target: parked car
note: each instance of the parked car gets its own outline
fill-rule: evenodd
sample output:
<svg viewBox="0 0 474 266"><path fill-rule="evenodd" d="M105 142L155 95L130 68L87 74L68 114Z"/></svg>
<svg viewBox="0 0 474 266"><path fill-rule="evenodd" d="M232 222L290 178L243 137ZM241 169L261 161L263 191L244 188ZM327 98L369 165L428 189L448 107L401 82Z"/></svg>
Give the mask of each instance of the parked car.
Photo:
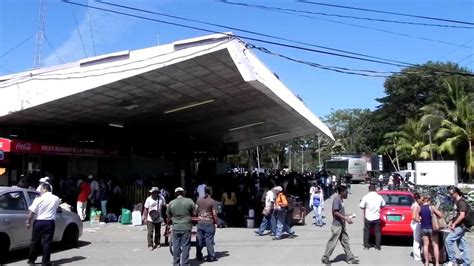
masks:
<svg viewBox="0 0 474 266"><path fill-rule="evenodd" d="M27 247L30 245L32 233L32 227L29 229L26 228L26 222L28 214L28 208L32 203L35 198L39 196L39 193L33 190L25 189L17 187L4 187L0 186L0 258L5 258L7 253L10 251ZM73 247L77 246L79 237L83 234L83 225L78 215L75 213L58 208L55 223L55 231L53 239L54 242L61 242L61 246L66 247Z"/></svg>
<svg viewBox="0 0 474 266"><path fill-rule="evenodd" d="M405 191L389 190L378 191L378 193L385 199L386 205L380 209L381 229L382 236L412 236L413 232L410 226L412 218L411 210L411 206L414 201L413 195L409 192Z"/></svg>

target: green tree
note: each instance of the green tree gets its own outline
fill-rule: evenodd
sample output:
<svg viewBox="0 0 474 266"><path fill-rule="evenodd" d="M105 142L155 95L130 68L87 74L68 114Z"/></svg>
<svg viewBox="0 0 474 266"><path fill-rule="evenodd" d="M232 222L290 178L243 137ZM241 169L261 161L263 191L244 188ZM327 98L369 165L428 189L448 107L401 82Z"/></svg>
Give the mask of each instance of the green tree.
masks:
<svg viewBox="0 0 474 266"><path fill-rule="evenodd" d="M408 119L415 119L423 115L421 108L430 104L437 103L439 95L445 92L444 82L448 76L437 71L444 71L472 73L465 68L462 68L453 63L429 62L420 66L409 67L404 69L399 73L391 76L385 81L384 86L385 96L377 99L380 104L372 115L372 119L376 122L377 126L374 133L377 136L374 142L377 147L384 143L384 133L391 132L399 131L400 126L405 124ZM474 79L470 77L458 75L451 75L451 79L455 80L465 88L467 92L473 93L474 89Z"/></svg>
<svg viewBox="0 0 474 266"><path fill-rule="evenodd" d="M420 158L424 159L428 159L432 157L432 152L438 150L435 144L430 145L427 141L428 134L427 133L427 129L421 122L414 119L408 119L406 123L401 127L401 131L399 133L399 140L397 150L405 156L401 159L414 160Z"/></svg>
<svg viewBox="0 0 474 266"><path fill-rule="evenodd" d="M375 150L375 146L372 144L375 136L373 133L376 125L372 118L371 111L368 109L344 109L342 110L338 110L332 111L329 115L325 117L325 121L331 130L336 140L334 144L333 149L335 152L351 154L369 153Z"/></svg>
<svg viewBox="0 0 474 266"><path fill-rule="evenodd" d="M439 142L438 151L459 159L462 167L469 176L469 180L472 181L472 176L474 173L473 146L474 132L474 100L472 91L472 87L468 88L465 84L459 82L459 80L451 79L445 82L445 93L440 94L437 102L426 106L421 109L426 113L421 120L423 124L431 126L435 128L436 132L434 139Z"/></svg>

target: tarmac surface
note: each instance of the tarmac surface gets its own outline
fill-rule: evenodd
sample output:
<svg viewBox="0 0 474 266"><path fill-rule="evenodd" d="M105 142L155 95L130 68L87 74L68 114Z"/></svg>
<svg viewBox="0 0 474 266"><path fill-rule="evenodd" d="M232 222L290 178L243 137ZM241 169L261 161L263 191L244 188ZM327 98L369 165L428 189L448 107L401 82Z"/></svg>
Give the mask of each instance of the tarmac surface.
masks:
<svg viewBox="0 0 474 266"><path fill-rule="evenodd" d="M329 208L325 208L324 213L328 224L323 227L317 227L312 224L312 212L306 218L306 225L295 225L296 237L292 239L286 238L278 241L272 240L269 235L258 236L253 233L255 229L237 228L231 228L217 229L215 244L217 262L198 262L195 258L195 247L191 248L190 258L191 265L207 264L212 265L322 265L321 260L327 242L330 236L330 224L332 220ZM51 257L53 265L171 265L172 259L168 247L164 246L153 251L148 250L146 242L146 226L131 226L112 223L102 225L85 223L83 235L80 239L79 248L64 250L57 247ZM367 185L353 185L353 192L345 202L346 213L354 213L358 215L348 227L352 252L360 258L360 265L422 265L422 262L414 262L410 256L412 243L410 239L390 238L384 238L381 252L372 248L368 251L363 251L362 238L363 219L361 211L358 206L359 201L367 191ZM27 250L13 252L8 265L26 265ZM331 257L331 265L346 265L344 252L339 244ZM474 234L468 234L468 240L471 244L471 258L474 254ZM325 202L328 207L332 202L332 198ZM203 253L207 254L204 248ZM37 262L41 262L40 257Z"/></svg>

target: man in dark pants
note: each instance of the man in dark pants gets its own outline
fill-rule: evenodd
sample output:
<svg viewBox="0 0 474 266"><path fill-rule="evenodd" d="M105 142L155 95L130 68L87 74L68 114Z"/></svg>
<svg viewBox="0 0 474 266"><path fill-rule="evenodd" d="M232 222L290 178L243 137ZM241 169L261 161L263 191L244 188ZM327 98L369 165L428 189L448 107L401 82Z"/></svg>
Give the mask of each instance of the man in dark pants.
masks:
<svg viewBox="0 0 474 266"><path fill-rule="evenodd" d="M216 206L216 201L211 198L212 192L212 188L207 186L205 189L205 194L204 198L199 198L196 203L197 207L198 216L197 233L197 259L202 261L203 257L202 252L202 248L206 246L208 257L207 255L206 261L211 262L216 260L214 249L214 238L216 230L217 213Z"/></svg>
<svg viewBox="0 0 474 266"><path fill-rule="evenodd" d="M161 214L163 207L166 203L164 198L160 195L160 191L158 187L154 187L149 191L151 195L146 199L144 206L144 210L142 220L147 226L147 241L149 250L152 251L155 249L160 247L161 227L162 219Z"/></svg>
<svg viewBox="0 0 474 266"><path fill-rule="evenodd" d="M29 229L34 218L36 216L33 226L32 238L27 264L34 264L38 256L40 248L43 244L42 257L42 265L51 265L50 259L52 242L54 234L56 214L60 202L59 198L51 193L51 186L47 183L43 183L40 188L41 192L41 196L35 198L29 209L29 214L26 223L26 227Z"/></svg>
<svg viewBox="0 0 474 266"><path fill-rule="evenodd" d="M190 199L184 197L184 189L178 186L175 190L176 199L170 202L167 211L167 216L172 222L172 227L173 233L172 238L173 244L173 265L177 266L181 265L186 266L190 265L189 262L189 253L191 241L192 218L195 208L195 203Z"/></svg>
<svg viewBox="0 0 474 266"><path fill-rule="evenodd" d="M323 264L327 264L331 263L329 259L333 252L336 247L338 241L340 241L346 255L346 262L349 264L359 264L359 259L351 252L350 248L349 237L347 231L347 227L346 223L351 224L353 223L350 216L345 215L344 200L347 199L348 192L346 186L341 186L337 188L339 194L334 198L332 206L333 221L331 229L332 234L326 246L325 252L321 260Z"/></svg>
<svg viewBox="0 0 474 266"><path fill-rule="evenodd" d="M364 224L364 250L369 250L369 232L371 227L374 227L375 239L375 249L380 251L381 246L380 211L381 207L385 206L386 204L383 198L376 192L376 188L374 184L369 184L369 193L364 196L360 202L359 207L363 210Z"/></svg>

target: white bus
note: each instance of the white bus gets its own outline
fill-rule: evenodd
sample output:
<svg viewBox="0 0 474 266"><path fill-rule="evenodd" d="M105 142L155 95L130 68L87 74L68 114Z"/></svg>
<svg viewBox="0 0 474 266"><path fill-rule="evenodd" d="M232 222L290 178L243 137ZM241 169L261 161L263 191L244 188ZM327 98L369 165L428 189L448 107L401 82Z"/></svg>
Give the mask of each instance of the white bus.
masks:
<svg viewBox="0 0 474 266"><path fill-rule="evenodd" d="M324 170L329 171L337 176L341 176L343 177L349 174L352 176L352 182L364 182L367 175L367 163L365 159L361 158L351 158L346 157L342 158L336 158L329 160L324 161Z"/></svg>

